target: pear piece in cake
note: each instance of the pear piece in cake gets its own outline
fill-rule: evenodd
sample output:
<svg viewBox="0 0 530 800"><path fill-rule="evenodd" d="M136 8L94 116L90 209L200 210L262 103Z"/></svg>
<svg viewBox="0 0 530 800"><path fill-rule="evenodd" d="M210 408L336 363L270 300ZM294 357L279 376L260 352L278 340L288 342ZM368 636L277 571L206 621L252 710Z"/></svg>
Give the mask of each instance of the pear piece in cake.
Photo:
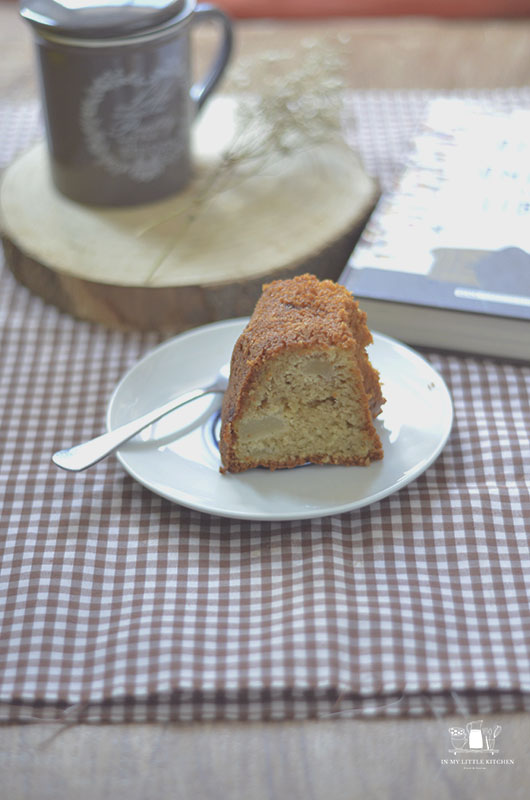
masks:
<svg viewBox="0 0 530 800"><path fill-rule="evenodd" d="M241 472L258 466L275 469L292 467L306 463L350 465L367 465L383 457L383 448L373 422L385 401L382 395L378 372L371 366L365 347L373 341L364 314L348 290L328 280L321 281L307 274L286 280L278 280L266 285L247 326L236 342L232 356L229 384L223 400L220 445L222 472Z"/></svg>

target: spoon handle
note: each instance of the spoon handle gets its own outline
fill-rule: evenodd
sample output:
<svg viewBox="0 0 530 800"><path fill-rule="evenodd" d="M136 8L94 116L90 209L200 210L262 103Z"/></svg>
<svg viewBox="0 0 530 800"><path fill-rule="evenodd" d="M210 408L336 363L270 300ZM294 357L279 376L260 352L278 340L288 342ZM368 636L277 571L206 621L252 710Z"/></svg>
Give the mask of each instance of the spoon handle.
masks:
<svg viewBox="0 0 530 800"><path fill-rule="evenodd" d="M57 452L52 456L52 460L55 465L65 470L72 471L81 471L95 464L110 454L142 430L172 411L208 393L222 390L214 385L206 388L192 390L141 416L109 432L103 434L91 440Z"/></svg>

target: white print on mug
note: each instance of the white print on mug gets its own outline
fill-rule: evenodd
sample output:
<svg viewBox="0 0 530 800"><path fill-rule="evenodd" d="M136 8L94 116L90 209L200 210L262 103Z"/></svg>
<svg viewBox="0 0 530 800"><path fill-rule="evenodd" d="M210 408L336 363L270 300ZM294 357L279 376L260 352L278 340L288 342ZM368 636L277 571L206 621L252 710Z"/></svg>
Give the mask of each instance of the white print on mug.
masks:
<svg viewBox="0 0 530 800"><path fill-rule="evenodd" d="M189 127L187 108L188 94L178 87L184 85L184 76L177 75L173 64L171 69L164 67L147 76L135 72L127 73L122 69L107 70L94 79L86 91L81 103L80 122L87 148L100 166L113 175L125 175L139 182L148 182L160 176L169 165L176 162L187 149L185 134Z"/></svg>

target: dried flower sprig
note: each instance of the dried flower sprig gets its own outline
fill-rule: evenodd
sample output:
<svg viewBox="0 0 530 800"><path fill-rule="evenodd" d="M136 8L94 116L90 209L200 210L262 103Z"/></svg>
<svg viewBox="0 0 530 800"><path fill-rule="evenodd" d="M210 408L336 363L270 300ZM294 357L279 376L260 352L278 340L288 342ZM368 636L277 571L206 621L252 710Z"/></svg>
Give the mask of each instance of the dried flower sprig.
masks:
<svg viewBox="0 0 530 800"><path fill-rule="evenodd" d="M341 76L342 62L336 52L328 50L316 40L308 39L302 43L306 49L306 57L296 65L295 56L291 51L267 51L257 58L240 60L235 69L232 78L233 84L243 92L259 81L262 87L258 96L245 99L243 94L237 112L238 129L246 134L247 147L238 152L232 145L231 149L234 160L285 155L302 147L342 139L341 113L343 102L344 81ZM293 61L296 66L287 66ZM281 66L276 71L273 66Z"/></svg>
<svg viewBox="0 0 530 800"><path fill-rule="evenodd" d="M316 39L307 39L302 42L306 57L298 61L292 51L267 51L253 58L242 58L231 68L231 82L237 91L233 136L214 164L203 171L195 186L191 203L141 230L139 236L143 235L170 221L180 222L174 233L182 233L182 225L188 226L200 220L201 212L212 197L230 186L260 174L271 164L302 150L323 144L344 143L342 119L344 83L341 76L342 62L336 51L329 50ZM165 260L176 246L176 242L171 242L152 268L147 283L152 282ZM260 93L252 93L252 86L260 85Z"/></svg>

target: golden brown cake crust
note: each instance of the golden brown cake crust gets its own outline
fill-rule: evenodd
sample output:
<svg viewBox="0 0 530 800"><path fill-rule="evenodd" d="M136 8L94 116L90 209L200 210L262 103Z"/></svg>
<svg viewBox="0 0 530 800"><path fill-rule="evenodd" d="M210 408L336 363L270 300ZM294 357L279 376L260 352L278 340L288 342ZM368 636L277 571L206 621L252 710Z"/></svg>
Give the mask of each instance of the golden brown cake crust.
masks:
<svg viewBox="0 0 530 800"><path fill-rule="evenodd" d="M354 350L366 393L367 416L377 416L384 401L381 391L378 373L370 364L364 348L373 341L366 323L366 315L346 288L329 280L320 281L313 275L305 274L288 280L279 280L264 285L262 295L247 326L237 341L232 355L230 382L223 401L220 448L224 471L240 471L233 457L232 423L239 415L252 383L264 363L272 356L286 350L307 350L337 347ZM383 457L381 443L374 449L371 460ZM350 463L367 463L354 460Z"/></svg>
<svg viewBox="0 0 530 800"><path fill-rule="evenodd" d="M372 337L366 325L366 314L359 310L357 302L346 288L328 280L320 281L313 275L306 274L287 280L279 280L264 285L262 295L257 303L253 314L243 335L243 351L247 359L253 360L282 349L303 344L337 346L349 344L354 336L362 347L372 342Z"/></svg>

